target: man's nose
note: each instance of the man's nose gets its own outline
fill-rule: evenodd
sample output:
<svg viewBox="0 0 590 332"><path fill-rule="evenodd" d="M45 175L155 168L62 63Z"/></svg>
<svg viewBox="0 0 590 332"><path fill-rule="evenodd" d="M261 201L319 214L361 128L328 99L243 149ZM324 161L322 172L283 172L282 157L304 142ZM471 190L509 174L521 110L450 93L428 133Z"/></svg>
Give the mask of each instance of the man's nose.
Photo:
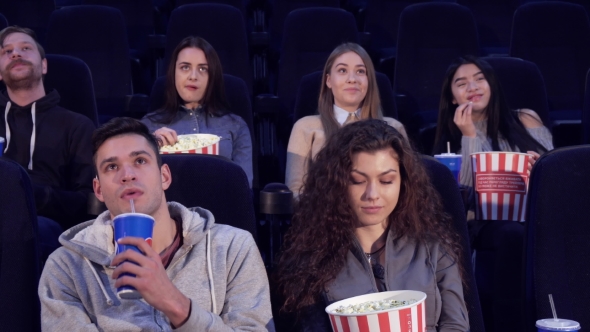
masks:
<svg viewBox="0 0 590 332"><path fill-rule="evenodd" d="M137 180L136 179L136 175L134 170L133 167L128 166L124 166L123 169L122 182L124 183Z"/></svg>

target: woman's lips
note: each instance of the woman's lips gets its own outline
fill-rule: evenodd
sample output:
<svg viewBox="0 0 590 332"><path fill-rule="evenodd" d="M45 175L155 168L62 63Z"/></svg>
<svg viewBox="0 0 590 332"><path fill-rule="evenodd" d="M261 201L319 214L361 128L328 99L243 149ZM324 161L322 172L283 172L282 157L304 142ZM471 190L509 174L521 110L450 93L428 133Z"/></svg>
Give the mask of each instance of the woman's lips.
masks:
<svg viewBox="0 0 590 332"><path fill-rule="evenodd" d="M469 96L468 100L474 102L480 101L482 97L482 95L475 95L470 97Z"/></svg>
<svg viewBox="0 0 590 332"><path fill-rule="evenodd" d="M372 206L370 207L361 207L362 211L369 214L375 214L380 212L382 208L383 207L376 206Z"/></svg>
<svg viewBox="0 0 590 332"><path fill-rule="evenodd" d="M193 86L185 86L185 88L192 91L196 91L198 88L199 87Z"/></svg>

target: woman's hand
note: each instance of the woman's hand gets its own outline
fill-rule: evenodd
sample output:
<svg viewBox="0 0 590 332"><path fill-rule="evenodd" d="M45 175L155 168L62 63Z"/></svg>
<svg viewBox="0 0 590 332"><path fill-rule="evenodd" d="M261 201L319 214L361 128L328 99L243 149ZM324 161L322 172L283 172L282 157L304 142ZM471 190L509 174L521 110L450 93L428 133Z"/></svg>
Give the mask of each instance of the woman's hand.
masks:
<svg viewBox="0 0 590 332"><path fill-rule="evenodd" d="M162 127L162 128L157 129L154 133L155 136L161 140L161 144L164 145L174 145L178 140L176 131L172 129L166 127Z"/></svg>
<svg viewBox="0 0 590 332"><path fill-rule="evenodd" d="M533 166L540 156L540 154L534 151L527 151L527 154L531 155L530 159L529 157L528 169L529 175L532 168Z"/></svg>
<svg viewBox="0 0 590 332"><path fill-rule="evenodd" d="M463 104L458 106L455 112L454 118L453 120L454 122L460 130L463 136L475 138L476 136L476 131L475 126L472 119L472 107L473 107L471 102Z"/></svg>

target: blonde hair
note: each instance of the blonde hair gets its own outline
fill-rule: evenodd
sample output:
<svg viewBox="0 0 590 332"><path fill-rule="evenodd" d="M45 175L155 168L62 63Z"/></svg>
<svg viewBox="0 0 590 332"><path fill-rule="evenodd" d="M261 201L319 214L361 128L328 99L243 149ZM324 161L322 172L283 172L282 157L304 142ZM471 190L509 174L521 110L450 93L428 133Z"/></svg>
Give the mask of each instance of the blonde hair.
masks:
<svg viewBox="0 0 590 332"><path fill-rule="evenodd" d="M337 58L346 53L353 52L360 56L365 65L368 82L367 94L361 104L361 119L373 118L374 119L383 119L380 100L376 79L375 69L368 53L359 45L355 43L343 43L334 49L328 58L323 71L322 80L318 104L318 111L325 133L326 139L333 135L341 126L336 120L334 114L334 97L331 89L327 87L326 81Z"/></svg>

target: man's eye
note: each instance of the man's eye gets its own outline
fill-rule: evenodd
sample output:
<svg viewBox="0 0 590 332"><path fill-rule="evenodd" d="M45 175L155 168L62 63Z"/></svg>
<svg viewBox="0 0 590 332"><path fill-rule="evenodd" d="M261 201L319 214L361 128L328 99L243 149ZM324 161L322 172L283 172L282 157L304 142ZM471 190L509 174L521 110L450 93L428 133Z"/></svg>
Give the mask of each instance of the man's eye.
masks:
<svg viewBox="0 0 590 332"><path fill-rule="evenodd" d="M115 170L117 169L117 165L113 164L109 164L111 165L107 165L106 168L107 171Z"/></svg>
<svg viewBox="0 0 590 332"><path fill-rule="evenodd" d="M136 161L136 163L141 164L145 164L147 163L146 159L142 158L138 158Z"/></svg>
<svg viewBox="0 0 590 332"><path fill-rule="evenodd" d="M23 47L22 50L30 50L30 47L26 46L27 47Z"/></svg>

